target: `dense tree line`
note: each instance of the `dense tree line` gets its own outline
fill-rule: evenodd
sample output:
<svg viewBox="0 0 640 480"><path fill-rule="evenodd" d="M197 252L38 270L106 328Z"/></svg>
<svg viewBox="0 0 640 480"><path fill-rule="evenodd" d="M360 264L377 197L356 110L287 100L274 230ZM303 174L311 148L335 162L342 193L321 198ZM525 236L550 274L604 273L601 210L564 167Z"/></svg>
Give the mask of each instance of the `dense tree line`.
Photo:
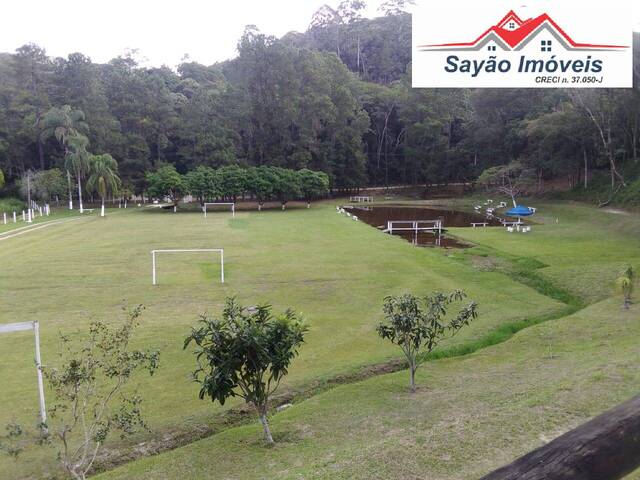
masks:
<svg viewBox="0 0 640 480"><path fill-rule="evenodd" d="M180 174L173 165L165 165L152 172L146 174L147 194L158 199L166 198L175 204L186 194L193 196L202 204L215 201L235 202L240 198L248 197L257 201L260 209L266 201L280 200L283 209L288 201L302 199L309 202L325 197L329 192L329 178L326 173L303 169L297 171L281 167L269 166L242 168L234 165L221 167L217 169L202 165L184 175Z"/></svg>
<svg viewBox="0 0 640 480"><path fill-rule="evenodd" d="M238 57L209 67L188 60L176 68L143 68L132 55L116 58L105 64L96 64L79 52L64 58L51 58L37 45L25 45L12 54L0 54L0 167L7 183L4 191L9 194L25 171L58 168L78 193L87 177L87 156L109 153L115 160L124 191L141 194L149 187L146 173L168 163L182 175L203 166L214 168L229 166L253 167L270 166L295 170L308 169L327 173L332 189L353 189L367 185L438 183L475 180L486 168L518 162L537 179L534 189L543 189L547 179L560 177L577 186L597 170L607 173L612 191L623 187L639 156L640 95L638 88L640 47L635 49L636 87L632 90L412 90L410 74L411 30L406 0L389 0L384 6L380 19L362 19L363 0L345 0L335 8L325 6L315 15L308 31L278 39L260 33L255 27L248 27L238 43Z"/></svg>

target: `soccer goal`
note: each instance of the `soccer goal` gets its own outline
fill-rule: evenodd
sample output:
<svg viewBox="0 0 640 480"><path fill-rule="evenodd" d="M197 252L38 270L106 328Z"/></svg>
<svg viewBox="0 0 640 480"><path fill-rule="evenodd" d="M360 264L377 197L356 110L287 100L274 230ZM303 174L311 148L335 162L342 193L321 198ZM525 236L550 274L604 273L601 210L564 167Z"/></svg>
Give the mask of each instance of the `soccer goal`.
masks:
<svg viewBox="0 0 640 480"><path fill-rule="evenodd" d="M232 218L235 218L235 203L205 203L203 209L205 219L207 216L207 207L210 206L231 206Z"/></svg>
<svg viewBox="0 0 640 480"><path fill-rule="evenodd" d="M224 249L173 249L171 250L155 250L151 251L152 257L152 283L154 286L158 285L157 278L156 265L157 263L156 258L158 254L163 253L169 254L178 253L220 253L221 279L221 283L225 283L224 270Z"/></svg>
<svg viewBox="0 0 640 480"><path fill-rule="evenodd" d="M47 419L45 402L42 371L41 366L40 344L39 333L39 321L32 321L30 322L4 324L0 325L0 334L1 334L33 330L35 339L35 364L37 373L38 391L39 395L40 417L41 423L44 427Z"/></svg>

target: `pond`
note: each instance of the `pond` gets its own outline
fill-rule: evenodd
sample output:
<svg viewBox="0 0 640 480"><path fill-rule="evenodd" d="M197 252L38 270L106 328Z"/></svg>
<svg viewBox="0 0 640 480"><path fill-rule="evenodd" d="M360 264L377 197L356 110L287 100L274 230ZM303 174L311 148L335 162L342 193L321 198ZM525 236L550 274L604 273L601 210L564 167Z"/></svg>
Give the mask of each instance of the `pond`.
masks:
<svg viewBox="0 0 640 480"><path fill-rule="evenodd" d="M444 208L391 206L352 206L344 208L358 219L382 231L387 228L387 222L394 221L419 221L440 220L444 231L451 227L471 227L473 223L485 223L489 226L501 226L500 221L496 217L491 218L479 213L472 213ZM468 248L470 245L442 234L428 232L402 231L392 233L404 238L416 246L427 247L460 248Z"/></svg>

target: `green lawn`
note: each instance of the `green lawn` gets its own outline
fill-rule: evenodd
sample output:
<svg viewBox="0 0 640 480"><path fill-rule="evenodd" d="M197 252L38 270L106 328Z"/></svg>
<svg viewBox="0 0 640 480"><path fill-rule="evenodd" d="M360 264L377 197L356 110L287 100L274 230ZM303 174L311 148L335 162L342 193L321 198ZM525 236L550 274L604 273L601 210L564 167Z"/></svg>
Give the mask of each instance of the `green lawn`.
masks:
<svg viewBox="0 0 640 480"><path fill-rule="evenodd" d="M435 361L419 369L418 380L422 386L416 394L407 393L407 372L400 372L337 388L301 403L273 417L276 446L270 450L261 443L259 426L255 425L240 427L159 456L143 459L99 476L100 480L171 480L183 478L214 479L395 479L474 480L585 421L589 418L637 393L640 355L636 340L640 334L640 308L621 313L617 303L605 301L567 318L526 329L507 342L465 357Z"/></svg>
<svg viewBox="0 0 640 480"><path fill-rule="evenodd" d="M283 389L302 390L368 365L399 357L397 352L374 335L383 296L404 291L422 293L463 287L480 305L481 319L444 346L462 348L486 338L489 333L519 320L548 318L567 310L567 306L521 283L507 266L536 259L541 264L531 285L540 290L561 287L588 302L610 295L610 278L628 259L638 264L637 239L639 216L611 219L601 212L583 206L546 205L532 234L514 236L501 229L458 229L454 233L481 244L465 253L418 248L337 214L332 203L324 203L310 209L237 213L235 221L226 213L210 214L206 221L200 214L114 209L106 220L95 216L42 229L0 242L0 323L38 319L42 324L44 363L55 355L57 332L82 333L91 319L116 320L122 304L146 304L139 343L162 348L161 370L152 381L140 380L153 437L173 432L187 432L213 422L222 409L197 399L197 386L188 380L194 357L181 349L183 337L202 311L218 311L226 295L237 295L244 303L272 302L277 310L290 306L304 313L312 329ZM405 372L339 387L305 401L274 417L276 435L283 443L271 452L259 444L254 426L236 428L171 453L128 465L119 474L124 479L147 472L148 478L175 478L186 470L168 468L174 462L201 465L215 458L215 473L193 473L194 478L300 478L390 478L388 469L398 466L397 478L420 475L420 470L429 467L433 478L458 478L455 472L462 466L472 476L536 445L538 430L549 436L628 395L632 382L626 378L600 402L592 395L589 409L568 398L566 409L538 423L510 424L509 413L517 418L526 405L508 400L519 390L543 385L545 380L526 382L527 358L547 352L547 337L558 320L525 330L511 341L470 356L428 364L418 377L430 385L414 399L404 393ZM34 424L37 406L31 337L26 333L0 337L2 400L1 422L16 420ZM53 470L52 451L27 452L17 463L2 458L0 478L38 478ZM158 259L160 287L151 287L150 250L166 248L210 248L225 247L226 284L220 285L215 256L165 256ZM602 332L601 311L615 309L610 300L561 321L579 324L588 336L591 323ZM497 408L505 417L491 428L468 418L475 408L489 419ZM549 375L564 375L571 382L573 365L586 367L577 357L567 368L555 360ZM607 356L585 347L584 355L613 369ZM483 371L492 366L504 374L495 384ZM444 440L450 428L460 432L455 448ZM551 393L540 400L541 408L556 408ZM470 458L482 450L483 461L474 466ZM559 388L553 376L548 377L550 391ZM530 335L540 335L546 339L529 343ZM569 332L563 342L580 340ZM487 454L492 442L501 445ZM603 315L612 323L617 315ZM573 355L573 347L559 359ZM567 415L575 407L580 415Z"/></svg>
<svg viewBox="0 0 640 480"><path fill-rule="evenodd" d="M7 214L7 225L3 223L2 211L0 209L0 239L7 236L47 224L51 224L58 221L86 217L96 214L89 211L81 215L77 210L70 210L60 207L56 208L52 207L50 216L36 214L32 222L28 223L22 221L21 210L17 216L17 222L13 224L13 219L12 215Z"/></svg>

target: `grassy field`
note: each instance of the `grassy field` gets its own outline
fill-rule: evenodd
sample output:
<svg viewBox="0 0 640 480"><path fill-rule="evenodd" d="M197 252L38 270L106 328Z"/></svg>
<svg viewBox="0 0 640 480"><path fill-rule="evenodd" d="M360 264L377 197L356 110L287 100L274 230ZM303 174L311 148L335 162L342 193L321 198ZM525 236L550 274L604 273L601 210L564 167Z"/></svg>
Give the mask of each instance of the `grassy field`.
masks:
<svg viewBox="0 0 640 480"><path fill-rule="evenodd" d="M217 312L225 296L236 295L245 303L272 302L277 309L292 307L304 313L312 328L283 390L301 391L367 366L399 357L397 352L374 335L383 296L404 291L425 292L463 287L480 305L481 319L442 348L449 353L462 353L506 339L517 329L544 319L558 317L611 295L610 281L626 261L638 262L637 236L640 220L636 215L619 216L576 205L546 204L531 235L509 235L503 229L457 230L453 233L478 243L478 247L463 252L420 249L339 215L330 203L299 210L238 213L233 221L228 214L173 213L157 211L111 211L108 218L89 217L11 238L0 243L0 323L38 319L42 324L44 363L55 354L57 333L82 333L91 319L116 320L123 304L146 304L139 342L162 348L161 371L152 381L139 383L153 437L197 429L214 421L222 408L197 400L197 387L188 380L194 358L181 349L182 339L201 312ZM620 335L621 329L634 329L637 309L622 316L613 300L605 300L562 320L555 320L526 330L508 342L465 357L431 362L418 374L425 387L415 398L405 393L406 371L332 389L309 399L274 417L276 440L282 440L275 450L262 449L254 425L232 429L182 449L133 463L107 475L115 477L176 478L183 475L185 462L202 468L215 457L215 474L192 470L194 478L406 478L432 472L426 478L463 478L455 473L462 470L469 478L540 443L539 435L551 436L618 401L632 391L635 375L618 373L618 362L633 367L631 332ZM35 422L36 406L31 337L22 333L0 339L2 399L1 421ZM214 257L182 256L162 257L159 262L160 287L151 287L149 250L165 248L208 248L225 247L227 284L220 286ZM51 450L27 452L17 463L3 459L0 468L1 478L38 478L53 470ZM607 372L603 381L588 383L594 389L556 401L564 381L576 390L589 367L576 352ZM615 352L615 357L595 349L606 341ZM536 390L538 399L532 410L530 392ZM594 340L583 345L581 335ZM554 368L535 368L541 362ZM550 348L554 358L544 360Z"/></svg>

